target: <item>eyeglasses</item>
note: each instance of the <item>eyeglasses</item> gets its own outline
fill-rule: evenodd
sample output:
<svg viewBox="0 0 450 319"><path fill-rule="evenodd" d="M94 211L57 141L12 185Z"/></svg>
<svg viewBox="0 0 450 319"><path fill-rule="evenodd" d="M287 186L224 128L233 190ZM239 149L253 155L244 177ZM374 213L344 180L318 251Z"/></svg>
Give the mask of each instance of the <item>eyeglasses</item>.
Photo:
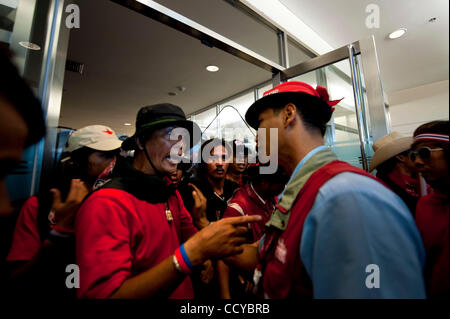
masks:
<svg viewBox="0 0 450 319"><path fill-rule="evenodd" d="M428 147L425 146L420 148L416 151L411 151L409 154L410 159L414 162L417 158L418 155L422 160L427 160L430 158L431 154L431 152L436 151L443 150L443 148L436 148L432 149Z"/></svg>

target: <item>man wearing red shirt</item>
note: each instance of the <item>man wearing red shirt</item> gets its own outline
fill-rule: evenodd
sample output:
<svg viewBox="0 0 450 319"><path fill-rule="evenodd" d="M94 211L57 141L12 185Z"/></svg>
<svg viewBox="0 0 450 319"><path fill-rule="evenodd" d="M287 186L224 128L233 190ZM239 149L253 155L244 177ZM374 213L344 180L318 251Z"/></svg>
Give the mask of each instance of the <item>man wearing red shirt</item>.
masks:
<svg viewBox="0 0 450 319"><path fill-rule="evenodd" d="M425 179L432 187L434 192L419 199L416 210L416 223L424 243L426 254L426 260L424 272L428 298L448 298L449 294L449 202L448 194L450 182L448 173L449 151L449 121L436 121L424 124L414 131L414 143L412 144L410 156L418 170Z"/></svg>
<svg viewBox="0 0 450 319"><path fill-rule="evenodd" d="M174 298L193 298L192 284L188 275L192 272L193 268L200 265L210 258L215 258L238 253L243 250L238 246L246 240L240 236L247 230L239 224L260 220L249 216L221 221L208 226L196 234L191 217L185 208L177 190L171 186L167 176L175 172L177 165L171 153L178 140L172 136L175 127L188 129L191 137L196 135L197 125L187 120L183 111L177 106L169 104L159 104L141 108L137 117L135 134L123 143L122 148L126 150L135 150L136 154L132 164L125 161L118 161L113 173L115 177L88 198L78 212L76 224L77 263L80 269L80 288L77 295L82 298L146 298L154 296Z"/></svg>
<svg viewBox="0 0 450 319"><path fill-rule="evenodd" d="M277 202L277 197L283 190L289 178L284 173L280 167L275 174L261 175L259 173L260 162L257 164L251 164L248 168L248 183L239 188L229 202L223 218L226 218L249 215L257 215L261 216L262 220L249 226L250 230L248 234L248 243L252 243L259 240L263 236L265 229L265 224L268 222ZM221 297L225 299L244 297L248 297L248 283L251 279L244 280L245 274L241 275L237 273L235 269L231 269L231 276L229 267L222 262L219 262L218 268L221 293ZM246 283L247 289L242 285Z"/></svg>
<svg viewBox="0 0 450 319"><path fill-rule="evenodd" d="M246 119L249 125L258 131L258 144L265 145L266 154L278 151L279 164L290 175L290 179L277 204L266 227L266 231L259 245L248 245L240 256L225 260L235 266L251 271L256 268L254 278L261 298L423 298L425 294L422 272L424 259L424 252L419 233L407 208L400 198L365 171L338 160L336 156L324 143L325 131L337 101L331 101L325 88L318 86L314 88L303 82L292 81L283 83L268 91L247 110ZM372 267L381 271L381 285L369 276ZM271 140L271 129L275 129L278 149ZM265 141L260 139L265 134Z"/></svg>

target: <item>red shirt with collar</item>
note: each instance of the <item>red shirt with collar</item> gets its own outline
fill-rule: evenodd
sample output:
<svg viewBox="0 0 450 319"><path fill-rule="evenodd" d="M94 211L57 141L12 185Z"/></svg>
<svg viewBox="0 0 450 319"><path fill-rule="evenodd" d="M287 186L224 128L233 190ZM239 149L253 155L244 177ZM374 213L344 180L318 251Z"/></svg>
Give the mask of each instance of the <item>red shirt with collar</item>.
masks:
<svg viewBox="0 0 450 319"><path fill-rule="evenodd" d="M263 219L248 226L252 229L252 242L259 240L265 232L265 225L269 219L275 207L276 201L276 197L268 201L264 201L256 192L250 182L238 189L233 197L229 202L223 217L225 218L230 217L235 217L247 215L260 215Z"/></svg>
<svg viewBox="0 0 450 319"><path fill-rule="evenodd" d="M191 236L197 232L192 223L192 218L185 208L178 191L169 197L168 204L173 216L173 220L169 222L166 216L166 208L165 203L152 204L146 201L140 200L126 191L115 189L105 188L97 191L88 198L78 212L76 220L76 249L77 261L80 271L80 287L77 293L79 298L108 298L122 285L124 281L145 271L157 265L173 254L178 247ZM193 298L193 290L190 278L186 277L184 281L177 287L169 297L178 299Z"/></svg>

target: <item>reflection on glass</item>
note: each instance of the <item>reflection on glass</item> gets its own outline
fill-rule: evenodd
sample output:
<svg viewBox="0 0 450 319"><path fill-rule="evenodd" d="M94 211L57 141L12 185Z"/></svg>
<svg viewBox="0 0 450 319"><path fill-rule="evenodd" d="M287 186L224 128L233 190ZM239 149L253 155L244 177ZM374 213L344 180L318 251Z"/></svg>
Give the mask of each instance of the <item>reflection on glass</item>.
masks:
<svg viewBox="0 0 450 319"><path fill-rule="evenodd" d="M14 22L15 22L18 0L10 0L6 1L4 0L0 0L0 45L7 47L11 42L11 38L13 30Z"/></svg>
<svg viewBox="0 0 450 319"><path fill-rule="evenodd" d="M193 116L193 121L197 123L199 126L202 132L205 132L205 138L208 139L217 136L218 130L217 120L214 120L217 114L216 113L216 107L211 108L200 113Z"/></svg>
<svg viewBox="0 0 450 319"><path fill-rule="evenodd" d="M264 97L263 96L266 91L268 91L273 88L273 85L271 84L269 84L263 87L258 89L258 98Z"/></svg>
<svg viewBox="0 0 450 319"><path fill-rule="evenodd" d="M313 55L302 48L301 48L292 40L288 38L288 46L289 62L290 66L294 66L303 62L307 61L313 57Z"/></svg>
<svg viewBox="0 0 450 319"><path fill-rule="evenodd" d="M242 118L245 118L245 114L248 109L254 101L254 94L253 92L249 92L237 98L232 99L221 105L220 107L221 111L225 106L230 105L234 107L238 111ZM238 120L237 118L233 120Z"/></svg>
<svg viewBox="0 0 450 319"><path fill-rule="evenodd" d="M317 80L316 71L313 71L306 73L296 77L289 79L289 81L298 81L306 83L314 87L314 89L317 85Z"/></svg>
<svg viewBox="0 0 450 319"><path fill-rule="evenodd" d="M331 100L343 99L339 104L335 106L335 110L332 118L329 124L326 137L326 144L332 147L339 159L350 163L355 166L362 167L361 158L361 147L358 129L355 107L355 103L352 84L348 66L350 64L345 60L324 68L326 77L327 88L330 95Z"/></svg>

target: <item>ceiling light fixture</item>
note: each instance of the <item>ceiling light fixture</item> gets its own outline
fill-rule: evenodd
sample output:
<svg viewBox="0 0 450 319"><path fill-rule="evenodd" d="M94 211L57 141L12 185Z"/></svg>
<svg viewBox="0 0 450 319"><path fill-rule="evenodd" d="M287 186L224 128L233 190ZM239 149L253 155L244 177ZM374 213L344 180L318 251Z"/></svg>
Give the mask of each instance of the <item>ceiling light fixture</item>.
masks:
<svg viewBox="0 0 450 319"><path fill-rule="evenodd" d="M129 123L124 123L125 126L131 126L133 124Z"/></svg>
<svg viewBox="0 0 450 319"><path fill-rule="evenodd" d="M210 65L206 67L206 70L210 72L215 72L219 71L219 67L214 65Z"/></svg>
<svg viewBox="0 0 450 319"><path fill-rule="evenodd" d="M29 42L25 41L21 41L20 43L19 41L19 45L20 45L25 48L32 50L35 50L36 51L41 49L40 46L34 43Z"/></svg>
<svg viewBox="0 0 450 319"><path fill-rule="evenodd" d="M393 31L395 32L390 33L388 37L391 39L397 39L401 37L405 34L406 34L407 30L406 28L400 28L400 29Z"/></svg>

